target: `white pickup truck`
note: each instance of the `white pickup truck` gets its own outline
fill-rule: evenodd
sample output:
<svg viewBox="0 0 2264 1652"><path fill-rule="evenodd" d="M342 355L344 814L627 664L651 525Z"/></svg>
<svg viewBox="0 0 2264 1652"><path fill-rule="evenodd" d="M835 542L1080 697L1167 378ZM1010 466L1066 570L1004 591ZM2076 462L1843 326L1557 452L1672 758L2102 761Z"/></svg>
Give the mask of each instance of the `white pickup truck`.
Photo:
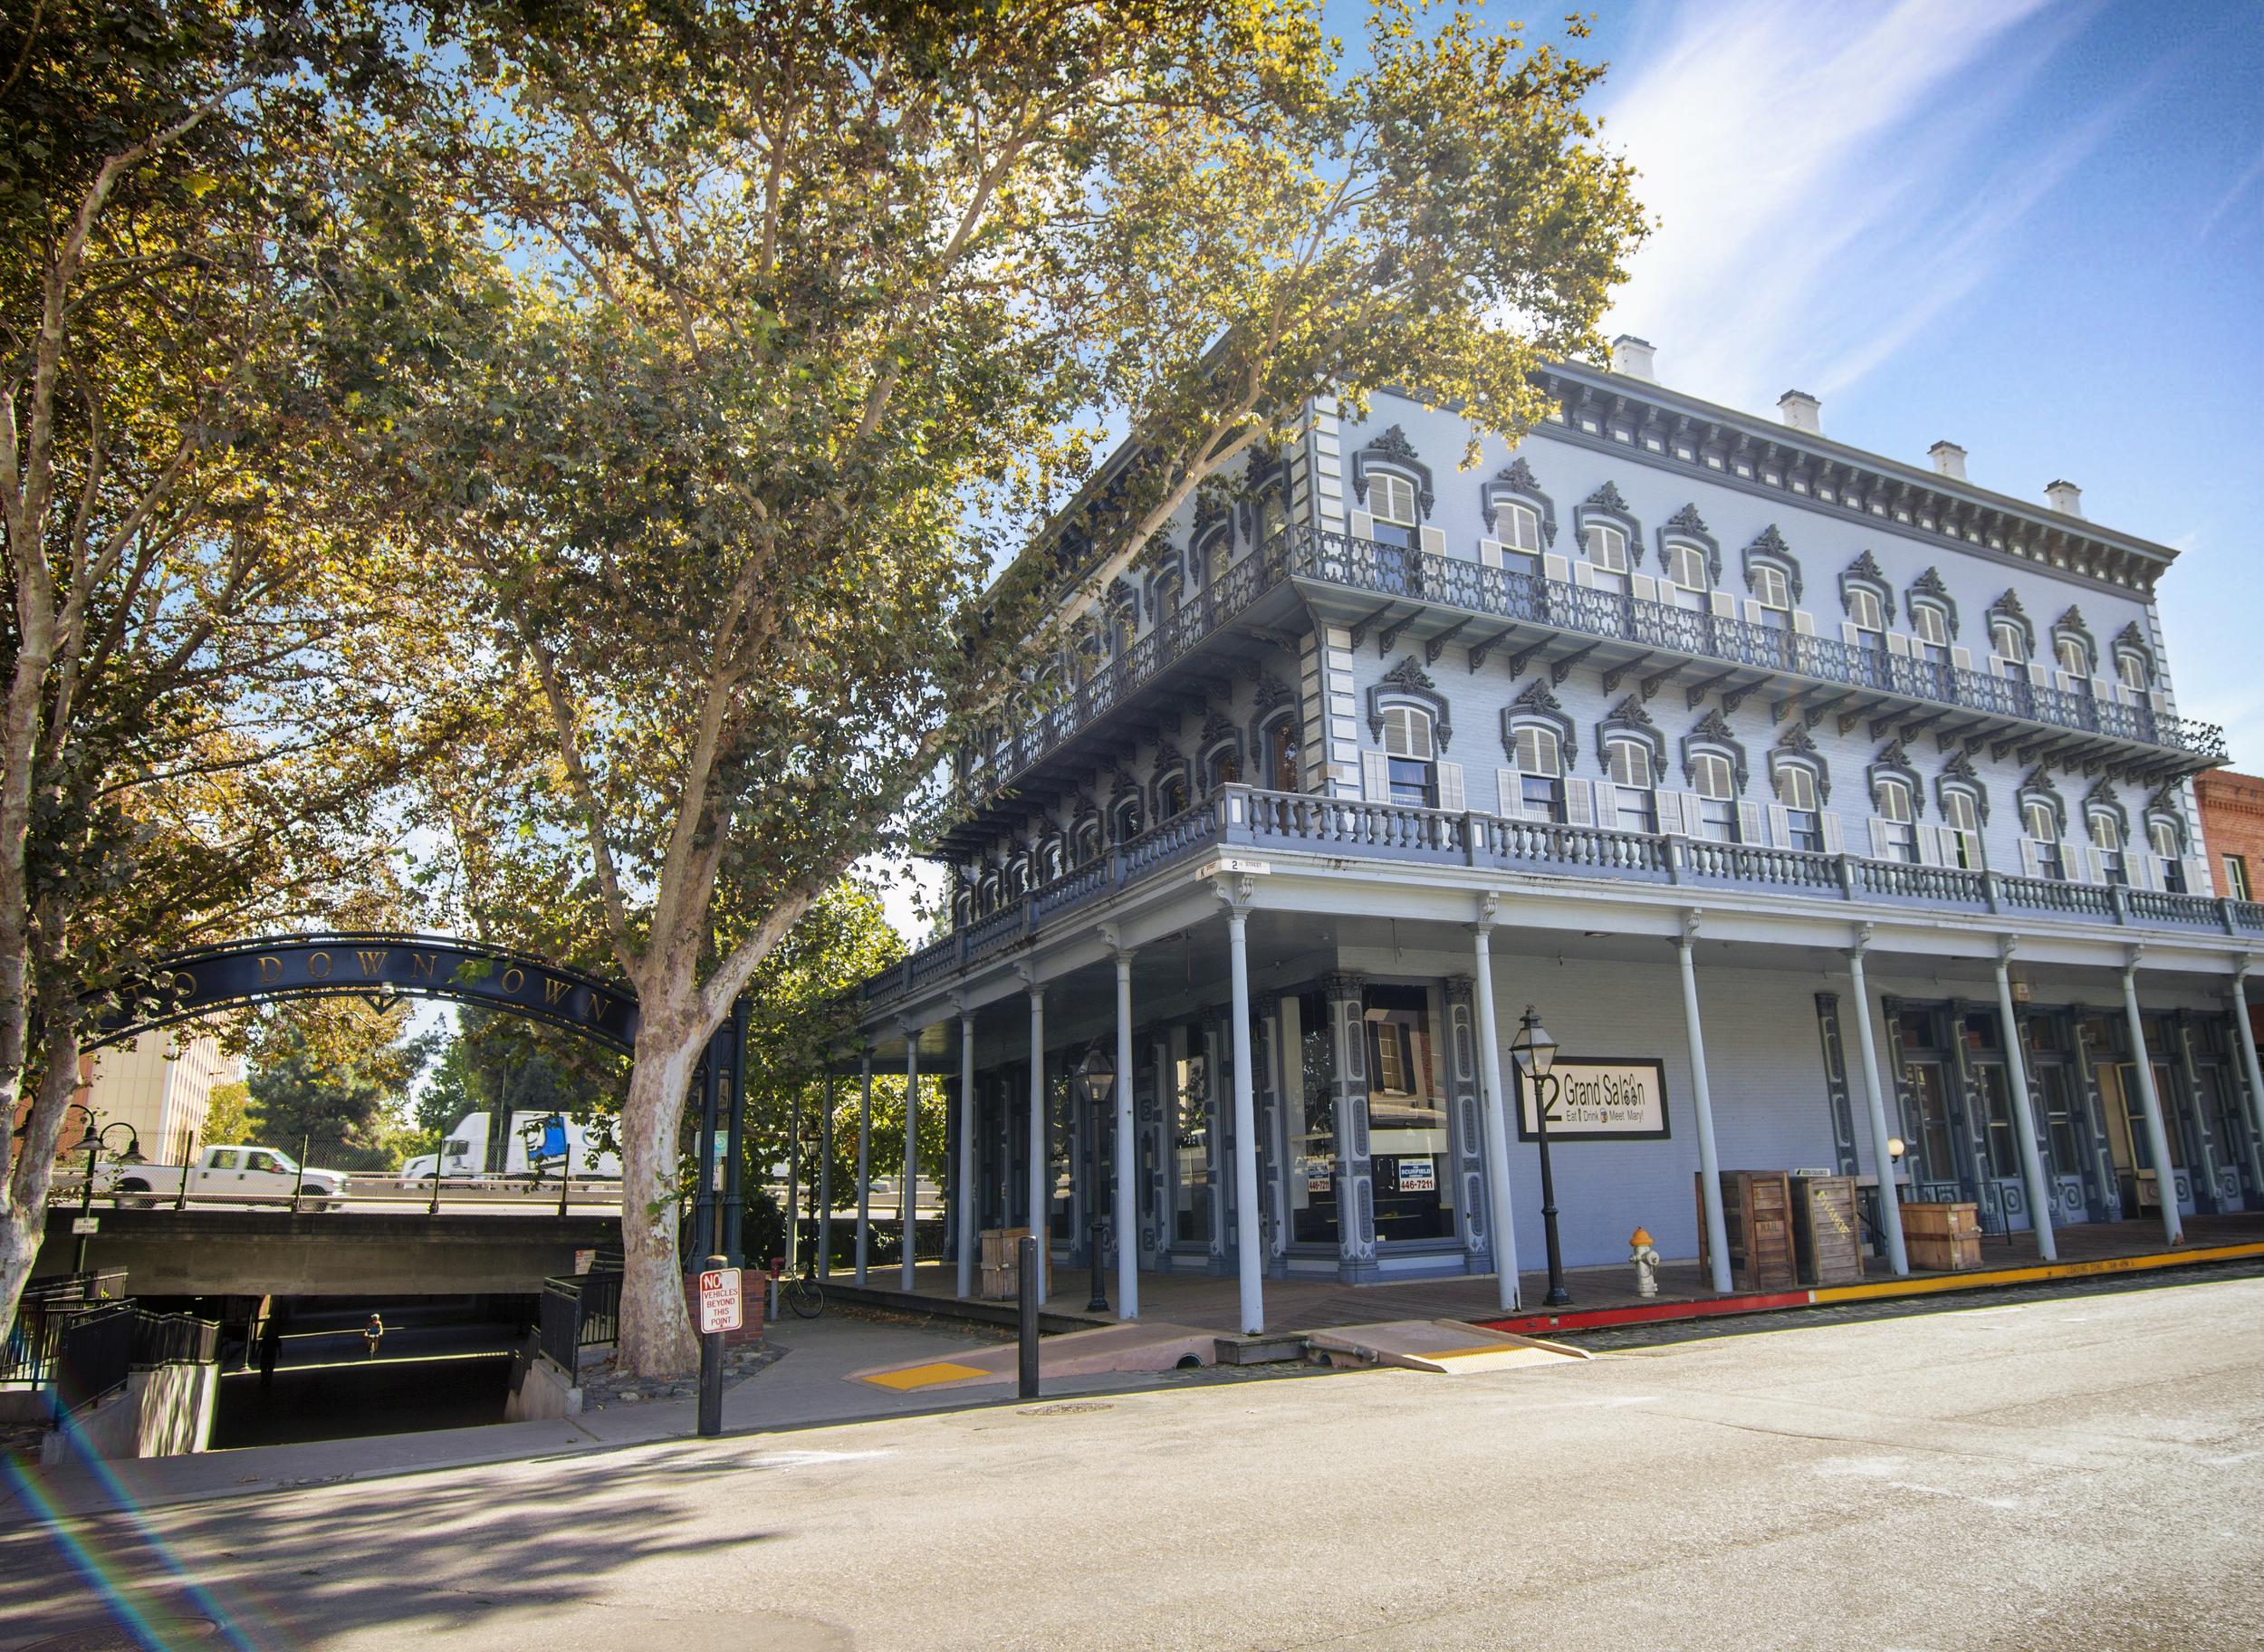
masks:
<svg viewBox="0 0 2264 1652"><path fill-rule="evenodd" d="M304 1208L332 1209L347 1196L349 1178L346 1172L309 1167L302 1171L293 1157L279 1149L256 1145L223 1145L206 1148L193 1167L135 1163L117 1163L100 1166L95 1191L115 1197L120 1205L157 1205L179 1196L185 1176L189 1200L200 1203L224 1203L232 1200L265 1204L289 1200L296 1191Z"/></svg>

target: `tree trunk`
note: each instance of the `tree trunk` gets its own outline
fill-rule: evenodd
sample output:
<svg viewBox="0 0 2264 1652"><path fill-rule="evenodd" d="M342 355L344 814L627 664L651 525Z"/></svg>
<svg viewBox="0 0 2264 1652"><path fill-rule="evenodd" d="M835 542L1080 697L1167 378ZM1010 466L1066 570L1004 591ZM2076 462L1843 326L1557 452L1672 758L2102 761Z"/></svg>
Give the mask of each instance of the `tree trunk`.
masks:
<svg viewBox="0 0 2264 1652"><path fill-rule="evenodd" d="M13 1326L21 1294L44 1236L47 1203L57 1142L77 1084L79 1041L76 1027L66 1026L50 1034L45 1052L48 1061L0 1202L0 1342L5 1342Z"/></svg>
<svg viewBox="0 0 2264 1652"><path fill-rule="evenodd" d="M687 1376L696 1369L698 1349L684 1299L681 1262L676 1248L680 1205L678 1141L690 1080L705 1036L688 1010L669 1013L642 1005L628 1091L621 1120L622 1177L621 1224L625 1265L617 1352L619 1363L640 1378Z"/></svg>

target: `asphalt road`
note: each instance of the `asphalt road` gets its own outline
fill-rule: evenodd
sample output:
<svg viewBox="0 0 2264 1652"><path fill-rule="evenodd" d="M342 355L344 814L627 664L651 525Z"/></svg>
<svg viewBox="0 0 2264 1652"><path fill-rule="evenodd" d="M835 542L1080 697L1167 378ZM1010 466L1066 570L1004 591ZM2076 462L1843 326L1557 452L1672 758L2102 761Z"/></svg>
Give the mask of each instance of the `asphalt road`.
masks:
<svg viewBox="0 0 2264 1652"><path fill-rule="evenodd" d="M771 1648L1142 1647L2255 1648L2264 1638L2264 1281L2245 1277L1660 1344L1540 1370L1455 1378L1367 1371L1293 1381L1226 1383L468 1470L193 1505L80 1531L93 1570L148 1586L153 1608L227 1623L244 1646L312 1646L353 1652L452 1644L504 1652L765 1652ZM0 1537L0 1648L89 1627L92 1596L16 1506ZM207 1596L165 1574L159 1543Z"/></svg>

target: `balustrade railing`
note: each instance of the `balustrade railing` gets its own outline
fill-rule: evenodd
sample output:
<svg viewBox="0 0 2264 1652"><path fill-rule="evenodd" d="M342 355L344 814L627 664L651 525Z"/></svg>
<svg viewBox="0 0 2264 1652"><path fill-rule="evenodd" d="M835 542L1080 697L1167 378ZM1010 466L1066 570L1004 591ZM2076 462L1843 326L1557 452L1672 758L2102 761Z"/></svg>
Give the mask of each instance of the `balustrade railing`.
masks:
<svg viewBox="0 0 2264 1652"><path fill-rule="evenodd" d="M2086 688L2072 691L1804 632L1546 579L1538 571L1487 567L1465 559L1393 546L1334 532L1300 527L1286 531L1182 604L1126 652L997 744L973 754L962 778L970 795L1002 785L1062 745L1271 591L1291 580L1311 581L1386 597L1438 603L1497 618L1705 659L2177 750L2216 763L2227 757L2221 728L2156 712L2151 705L2101 698Z"/></svg>
<svg viewBox="0 0 2264 1652"><path fill-rule="evenodd" d="M1624 882L1722 885L1803 897L2005 913L2024 912L2122 926L2157 925L2264 935L2264 904L1785 849L1309 794L1274 792L1230 784L1182 814L932 945L864 986L868 998L908 994L1035 933L1053 918L1098 902L1210 845L1454 865Z"/></svg>

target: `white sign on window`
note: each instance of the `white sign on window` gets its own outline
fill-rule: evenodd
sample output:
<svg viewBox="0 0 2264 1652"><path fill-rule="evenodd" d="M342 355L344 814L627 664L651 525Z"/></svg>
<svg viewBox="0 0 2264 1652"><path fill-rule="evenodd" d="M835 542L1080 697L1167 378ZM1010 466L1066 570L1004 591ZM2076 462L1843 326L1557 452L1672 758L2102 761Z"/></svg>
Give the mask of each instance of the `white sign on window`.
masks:
<svg viewBox="0 0 2264 1652"><path fill-rule="evenodd" d="M1401 1193L1436 1191L1435 1160L1429 1157L1399 1158L1397 1162L1397 1187Z"/></svg>
<svg viewBox="0 0 2264 1652"><path fill-rule="evenodd" d="M1559 1056L1539 1090L1549 1105L1548 1127L1551 1140L1665 1139L1670 1136L1663 1062L1652 1058L1568 1058ZM1520 1139L1531 1140L1537 1136L1535 1085L1530 1076L1519 1072Z"/></svg>

